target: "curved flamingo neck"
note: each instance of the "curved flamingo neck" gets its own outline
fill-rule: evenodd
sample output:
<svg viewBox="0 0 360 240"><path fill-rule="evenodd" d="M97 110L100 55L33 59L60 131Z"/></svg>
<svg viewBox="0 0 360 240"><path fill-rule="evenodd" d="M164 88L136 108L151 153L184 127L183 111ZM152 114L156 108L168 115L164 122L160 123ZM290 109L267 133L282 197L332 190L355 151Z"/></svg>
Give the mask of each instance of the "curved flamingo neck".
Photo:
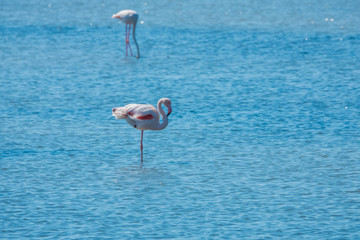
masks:
<svg viewBox="0 0 360 240"><path fill-rule="evenodd" d="M141 57L140 56L139 47L137 41L136 42L135 32L137 21L137 17L136 20L133 24L133 39L137 49L137 58Z"/></svg>
<svg viewBox="0 0 360 240"><path fill-rule="evenodd" d="M165 128L168 124L168 117L164 110L162 108L161 104L163 103L162 100L159 100L158 104L157 102L157 107L159 112L161 115L163 120L161 124L159 118L159 122L157 130L161 130Z"/></svg>

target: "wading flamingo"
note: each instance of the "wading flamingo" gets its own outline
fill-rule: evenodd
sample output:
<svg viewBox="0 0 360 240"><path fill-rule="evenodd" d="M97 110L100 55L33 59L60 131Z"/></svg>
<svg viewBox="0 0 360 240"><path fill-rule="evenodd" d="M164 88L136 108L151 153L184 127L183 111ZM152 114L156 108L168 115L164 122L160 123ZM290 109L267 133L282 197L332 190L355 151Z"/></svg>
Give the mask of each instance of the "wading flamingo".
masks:
<svg viewBox="0 0 360 240"><path fill-rule="evenodd" d="M168 124L168 117L172 111L170 99L166 98L162 98L158 101L157 105L158 111L154 106L150 105L140 104L130 104L123 107L112 108L113 115L117 119L125 119L132 126L137 129L141 130L141 140L140 144L141 154L141 163L143 163L143 130L161 130L165 128ZM162 108L162 103L169 109L167 115ZM162 122L160 123L159 112L162 117Z"/></svg>
<svg viewBox="0 0 360 240"><path fill-rule="evenodd" d="M132 51L130 45L129 36L130 38L131 25L133 25L133 39L137 49L137 58L141 57L140 56L139 48L135 37L135 32L136 26L138 19L138 15L136 11L132 10L123 10L113 15L112 18L117 18L121 21L125 23L125 30L126 52L126 56L128 56L128 46L132 57Z"/></svg>

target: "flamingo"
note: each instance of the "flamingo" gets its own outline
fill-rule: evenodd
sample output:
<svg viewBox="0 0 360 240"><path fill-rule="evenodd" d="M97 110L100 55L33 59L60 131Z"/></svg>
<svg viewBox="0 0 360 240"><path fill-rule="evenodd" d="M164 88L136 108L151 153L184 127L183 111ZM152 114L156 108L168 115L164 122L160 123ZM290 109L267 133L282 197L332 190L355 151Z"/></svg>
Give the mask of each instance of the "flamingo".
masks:
<svg viewBox="0 0 360 240"><path fill-rule="evenodd" d="M158 101L157 105L158 111L154 106L150 105L140 104L129 104L123 107L112 108L113 115L117 119L125 119L133 127L141 130L141 140L140 144L141 154L141 163L143 163L143 130L161 130L165 128L168 124L168 116L172 113L171 103L170 99L166 98L162 98ZM162 103L168 108L168 112L166 115L162 107ZM160 124L159 112L163 119Z"/></svg>
<svg viewBox="0 0 360 240"><path fill-rule="evenodd" d="M136 11L132 10L123 10L113 15L112 18L118 18L118 19L126 24L125 27L126 51L126 56L128 56L128 46L132 57L132 51L130 46L129 37L130 37L131 25L133 25L133 39L135 43L137 50L137 58L141 57L140 56L139 48L135 37L135 33L136 25L138 20L138 16L139 16Z"/></svg>

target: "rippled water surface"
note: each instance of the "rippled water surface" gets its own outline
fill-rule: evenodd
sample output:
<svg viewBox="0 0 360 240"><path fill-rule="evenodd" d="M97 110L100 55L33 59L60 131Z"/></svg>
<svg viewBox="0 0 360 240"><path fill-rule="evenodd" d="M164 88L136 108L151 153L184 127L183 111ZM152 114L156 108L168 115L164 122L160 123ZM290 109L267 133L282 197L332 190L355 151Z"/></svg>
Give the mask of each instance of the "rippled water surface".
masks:
<svg viewBox="0 0 360 240"><path fill-rule="evenodd" d="M4 0L0 7L0 213L1 239L295 239L360 239L360 78L360 18L358 1L249 1L208 1L204 0L188 1L66 1L52 0L44 1ZM156 103L162 96L172 99L173 110L168 127L161 131L145 131L144 136L144 165L140 164L140 131L132 128L123 120L115 120L111 115L111 108L133 103ZM121 9L136 9L140 16L136 34L142 58L125 57L124 25L110 17Z"/></svg>

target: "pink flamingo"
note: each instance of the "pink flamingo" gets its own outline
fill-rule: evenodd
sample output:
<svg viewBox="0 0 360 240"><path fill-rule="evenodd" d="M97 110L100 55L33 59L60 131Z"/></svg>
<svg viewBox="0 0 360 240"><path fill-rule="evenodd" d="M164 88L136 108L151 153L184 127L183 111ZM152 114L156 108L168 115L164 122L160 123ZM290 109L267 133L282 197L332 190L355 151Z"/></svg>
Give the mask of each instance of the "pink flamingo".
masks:
<svg viewBox="0 0 360 240"><path fill-rule="evenodd" d="M141 163L143 163L143 130L161 130L165 128L168 124L168 117L172 111L170 99L166 98L162 98L158 101L157 105L158 111L154 106L150 105L140 104L130 104L123 107L112 108L113 115L117 119L125 119L132 126L137 129L141 130L141 141L140 145L141 153ZM162 107L162 103L168 108L168 112L166 115ZM160 124L159 111L163 119Z"/></svg>
<svg viewBox="0 0 360 240"><path fill-rule="evenodd" d="M130 46L129 37L130 37L131 25L133 25L133 39L135 43L137 50L137 58L141 57L140 56L139 49L135 36L135 32L136 26L138 19L138 15L136 11L132 10L123 10L113 15L112 18L118 18L118 19L126 24L125 26L126 44L126 56L128 56L128 46L132 57L133 56L132 51Z"/></svg>

